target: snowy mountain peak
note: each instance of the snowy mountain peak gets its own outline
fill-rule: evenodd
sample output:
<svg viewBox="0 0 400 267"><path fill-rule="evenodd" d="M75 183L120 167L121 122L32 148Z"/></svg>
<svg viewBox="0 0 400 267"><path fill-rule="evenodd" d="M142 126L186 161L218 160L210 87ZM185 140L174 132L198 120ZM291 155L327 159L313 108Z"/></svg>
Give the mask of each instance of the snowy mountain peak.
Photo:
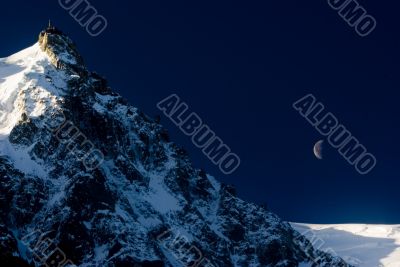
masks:
<svg viewBox="0 0 400 267"><path fill-rule="evenodd" d="M50 113L63 108L59 105L65 101L65 96L69 94L68 90L85 80L90 82L92 87L97 91L102 93L109 92L106 80L95 73L91 73L87 71L82 58L77 50L73 41L66 35L54 27L49 27L40 33L38 42L30 47L6 58L0 58L0 139L7 137L18 122L26 120L23 118L37 118L44 115L45 111Z"/></svg>
<svg viewBox="0 0 400 267"><path fill-rule="evenodd" d="M73 42L59 30L51 27L40 33L37 44L9 57L0 60L0 262L6 266L26 266L27 262L34 266L54 266L54 256L46 250L38 251L46 240L63 252L62 266L70 267L67 261L81 267L98 266L110 267L129 266L180 266L207 267L216 266L343 267L348 266L343 260L314 249L306 239L271 212L232 195L231 190L203 171L193 167L186 152L171 142L165 129L111 90L104 78L86 70ZM93 165L93 155L102 157Z"/></svg>

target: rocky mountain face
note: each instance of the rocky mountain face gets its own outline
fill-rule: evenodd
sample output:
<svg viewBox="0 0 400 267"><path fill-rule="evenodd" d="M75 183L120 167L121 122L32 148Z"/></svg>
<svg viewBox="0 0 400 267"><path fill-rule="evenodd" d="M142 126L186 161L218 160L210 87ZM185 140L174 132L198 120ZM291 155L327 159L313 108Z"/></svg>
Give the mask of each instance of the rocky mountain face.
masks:
<svg viewBox="0 0 400 267"><path fill-rule="evenodd" d="M233 187L223 185L203 171L194 168L185 152L169 140L168 135L160 124L142 113L109 88L105 79L87 70L73 42L56 28L50 28L40 33L38 43L14 55L0 60L0 262L2 266L117 266L199 266L203 267L220 266L304 266L349 266L342 260L314 249L306 239L275 215L262 207L246 202L236 197Z"/></svg>

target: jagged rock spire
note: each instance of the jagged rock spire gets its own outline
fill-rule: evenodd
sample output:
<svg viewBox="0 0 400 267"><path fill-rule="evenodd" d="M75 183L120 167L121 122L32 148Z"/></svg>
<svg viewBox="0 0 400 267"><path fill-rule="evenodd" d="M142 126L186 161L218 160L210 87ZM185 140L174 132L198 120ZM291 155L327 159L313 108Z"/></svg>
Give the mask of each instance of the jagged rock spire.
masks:
<svg viewBox="0 0 400 267"><path fill-rule="evenodd" d="M39 38L39 44L42 50L47 53L51 61L51 63L59 69L66 69L71 71L81 76L85 74L85 68L83 60L76 48L76 47L72 40L60 30L55 27L49 19L49 24L47 28L40 33Z"/></svg>

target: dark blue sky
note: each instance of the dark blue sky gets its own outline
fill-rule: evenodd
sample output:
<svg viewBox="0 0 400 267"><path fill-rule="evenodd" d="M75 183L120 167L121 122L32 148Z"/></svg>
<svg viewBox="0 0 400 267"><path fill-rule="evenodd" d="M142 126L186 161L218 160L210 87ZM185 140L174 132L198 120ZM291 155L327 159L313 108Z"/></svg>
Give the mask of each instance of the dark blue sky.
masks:
<svg viewBox="0 0 400 267"><path fill-rule="evenodd" d="M55 1L14 1L2 2L0 57L7 56L34 43L40 30L45 27L49 18L75 41L89 68L107 77L112 88L149 115L161 114L155 103L173 93L177 94L241 157L242 165L233 175L225 176L166 118L162 116L162 122L170 132L173 140L188 150L196 166L205 169L223 182L236 185L239 196L253 202L264 203L286 220L316 223L362 222L369 223L400 223L399 120L399 32L398 11L400 4L395 1L359 1L377 20L378 26L370 36L361 39L325 1L152 1L95 1L91 2L108 21L108 28L98 37L92 37ZM323 138L292 107L293 102L308 93L313 93L377 158L378 164L371 174L362 176L333 150L325 160L317 160L312 153L313 143Z"/></svg>

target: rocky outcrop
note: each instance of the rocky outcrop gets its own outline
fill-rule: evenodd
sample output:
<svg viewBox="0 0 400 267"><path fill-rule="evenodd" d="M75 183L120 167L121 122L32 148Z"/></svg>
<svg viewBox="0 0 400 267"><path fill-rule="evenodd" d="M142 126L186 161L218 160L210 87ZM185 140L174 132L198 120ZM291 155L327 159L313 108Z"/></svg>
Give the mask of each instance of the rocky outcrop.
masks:
<svg viewBox="0 0 400 267"><path fill-rule="evenodd" d="M72 71L79 75L85 75L85 71L83 58L81 57L76 48L76 46L71 39L59 30L54 27L50 27L39 34L39 39L38 41L41 48L48 56L51 62L57 69L61 69L68 70Z"/></svg>

